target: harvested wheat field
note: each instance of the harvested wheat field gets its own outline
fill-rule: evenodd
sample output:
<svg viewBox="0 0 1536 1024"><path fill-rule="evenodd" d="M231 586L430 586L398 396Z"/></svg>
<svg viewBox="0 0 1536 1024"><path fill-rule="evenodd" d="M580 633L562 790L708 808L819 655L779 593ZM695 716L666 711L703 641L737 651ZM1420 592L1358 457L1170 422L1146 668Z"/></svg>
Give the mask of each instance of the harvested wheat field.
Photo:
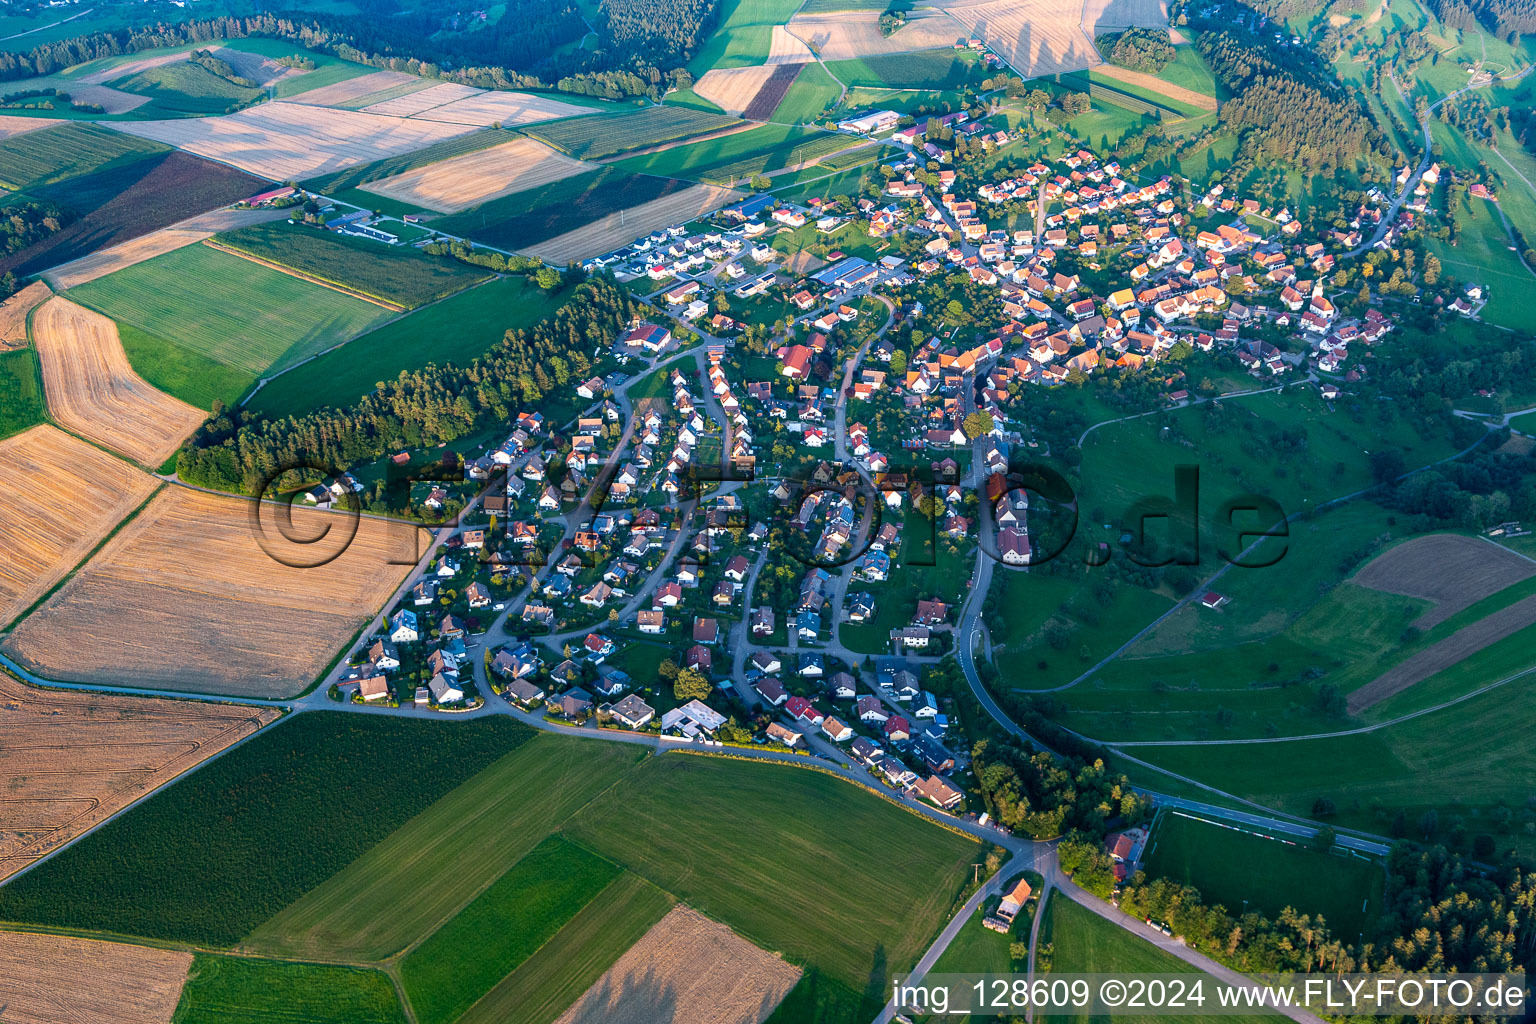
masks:
<svg viewBox="0 0 1536 1024"><path fill-rule="evenodd" d="M125 353L114 321L61 297L55 297L39 307L33 316L33 336L40 362L49 411L61 425L147 466L159 466L205 418L207 414L156 389L134 371Z"/></svg>
<svg viewBox="0 0 1536 1024"><path fill-rule="evenodd" d="M590 170L592 166L560 153L545 144L529 138L518 138L510 142L431 164L397 175L367 183L362 190L443 213L453 213L503 195L540 186Z"/></svg>
<svg viewBox="0 0 1536 1024"><path fill-rule="evenodd" d="M592 108L567 103L541 95L497 91L485 92L428 109L416 115L412 121L432 121L476 127L486 127L496 123L509 126L593 113Z"/></svg>
<svg viewBox="0 0 1536 1024"><path fill-rule="evenodd" d="M743 193L719 186L695 185L627 210L622 214L614 213L582 227L523 249L526 254L536 256L553 265L560 265L608 252L656 229L701 217L741 198Z"/></svg>
<svg viewBox="0 0 1536 1024"><path fill-rule="evenodd" d="M774 75L776 65L765 65L726 69L713 69L705 73L694 85L694 90L697 94L714 103L728 113L738 115L749 106L767 81Z"/></svg>
<svg viewBox="0 0 1536 1024"><path fill-rule="evenodd" d="M154 121L110 122L110 127L169 145L277 181L299 180L419 149L470 130L469 126L399 118L280 101L265 103L225 116Z"/></svg>
<svg viewBox="0 0 1536 1024"><path fill-rule="evenodd" d="M879 29L880 10L871 10L795 15L788 24L788 32L815 50L821 59L831 61L949 47L965 34L964 30L941 12L920 9L909 12L907 25L887 37ZM805 61L813 59L808 52L794 60ZM793 62L786 54L774 63ZM1006 5L1017 0L999 0Z"/></svg>
<svg viewBox="0 0 1536 1024"><path fill-rule="evenodd" d="M0 140L11 138L32 131L58 124L64 122L59 119L0 114Z"/></svg>
<svg viewBox="0 0 1536 1024"><path fill-rule="evenodd" d="M1023 75L1032 77L1098 66L1101 59L1090 35L1084 30L1079 7L1063 7L1052 0L986 0L977 4L963 0L957 3L938 4L959 26L963 34L983 39L987 45Z"/></svg>
<svg viewBox="0 0 1536 1024"><path fill-rule="evenodd" d="M650 1024L661 1019L681 1024L761 1024L799 980L801 970L741 938L729 928L683 906L676 907L637 942L558 1020L557 1024Z"/></svg>
<svg viewBox="0 0 1536 1024"><path fill-rule="evenodd" d="M7 555L0 563L0 627L40 598L82 560L115 525L146 500L158 484L153 477L46 423L0 442L0 548Z"/></svg>
<svg viewBox="0 0 1536 1024"><path fill-rule="evenodd" d="M408 117L447 103L479 95L483 91L454 83L441 83L422 90L372 104L361 109L367 112L391 116Z"/></svg>
<svg viewBox="0 0 1536 1024"><path fill-rule="evenodd" d="M1351 693L1346 702L1351 715L1361 712L1456 664L1519 631L1536 624L1536 595L1522 599L1467 626L1414 655Z"/></svg>
<svg viewBox="0 0 1536 1024"><path fill-rule="evenodd" d="M1412 623L1421 630L1430 628L1480 600L1536 574L1536 564L1499 545L1468 536L1452 534L1435 534L1408 540L1378 555L1357 572L1351 582L1374 590L1431 601L1435 604Z"/></svg>
<svg viewBox="0 0 1536 1024"><path fill-rule="evenodd" d="M288 98L288 102L321 106L348 103L373 93L418 81L416 76L390 71L377 71L299 93Z"/></svg>
<svg viewBox="0 0 1536 1024"><path fill-rule="evenodd" d="M1156 76L1106 63L1096 68L1096 73L1152 92L1202 110L1215 111L1218 103L1214 97L1175 85Z"/></svg>
<svg viewBox="0 0 1536 1024"><path fill-rule="evenodd" d="M1168 5L1166 0L1086 0L1082 13L1081 22L1095 38L1105 32L1133 27L1159 28L1168 26Z"/></svg>
<svg viewBox="0 0 1536 1024"><path fill-rule="evenodd" d="M785 25L776 25L771 28L770 50L767 59L767 64L792 63L801 63L815 60L814 56L803 40L793 35Z"/></svg>
<svg viewBox="0 0 1536 1024"><path fill-rule="evenodd" d="M219 210L193 217L166 228L142 236L45 271L41 277L57 289L63 291L205 239L217 233L253 224L287 218L289 210L262 208L247 210Z"/></svg>
<svg viewBox="0 0 1536 1024"><path fill-rule="evenodd" d="M161 699L32 688L0 673L0 727L7 740L0 748L0 784L8 796L0 805L0 879L6 878L137 800L278 718L278 709L186 700Z"/></svg>
<svg viewBox="0 0 1536 1024"><path fill-rule="evenodd" d="M27 313L53 295L48 285L36 280L0 303L0 351L24 348L28 342L26 327Z"/></svg>
<svg viewBox="0 0 1536 1024"><path fill-rule="evenodd" d="M3 649L34 672L52 678L269 698L288 697L306 688L393 592L419 556L420 527L372 518L266 504L172 487L157 496L47 601L12 630ZM278 522L282 512L291 512L291 523Z"/></svg>
<svg viewBox="0 0 1536 1024"><path fill-rule="evenodd" d="M215 56L231 65L237 73L264 86L272 84L283 79L300 76L308 72L280 64L274 59L246 51L225 47L215 47L212 52Z"/></svg>
<svg viewBox="0 0 1536 1024"><path fill-rule="evenodd" d="M0 976L5 982L0 998L0 1020L23 1024L168 1024L174 1014L193 959L192 953L55 935L0 932Z"/></svg>
<svg viewBox="0 0 1536 1024"><path fill-rule="evenodd" d="M190 55L186 50L136 58L113 64L106 67L72 79L74 83L96 85L125 78L172 63L190 61Z"/></svg>
<svg viewBox="0 0 1536 1024"><path fill-rule="evenodd" d="M84 85L71 82L66 86L61 87L70 97L72 101L83 104L101 106L105 114L114 115L127 113L149 102L150 97L127 92L101 85Z"/></svg>

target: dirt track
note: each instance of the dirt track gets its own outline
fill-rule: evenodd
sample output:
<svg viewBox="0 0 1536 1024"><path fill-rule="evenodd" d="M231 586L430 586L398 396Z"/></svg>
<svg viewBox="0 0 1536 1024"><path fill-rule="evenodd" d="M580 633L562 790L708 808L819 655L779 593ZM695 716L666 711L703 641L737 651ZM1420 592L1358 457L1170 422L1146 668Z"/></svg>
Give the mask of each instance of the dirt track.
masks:
<svg viewBox="0 0 1536 1024"><path fill-rule="evenodd" d="M205 413L156 389L141 378L129 363L113 320L57 296L40 306L33 315L33 335L40 359L49 410L62 425L150 467L161 465L205 418Z"/></svg>
<svg viewBox="0 0 1536 1024"><path fill-rule="evenodd" d="M175 1010L193 958L192 953L69 937L15 932L0 933L0 1011L4 1021L25 1024L168 1024Z"/></svg>
<svg viewBox="0 0 1536 1024"><path fill-rule="evenodd" d="M761 1024L800 978L800 969L753 945L725 926L681 905L670 912L625 953L559 1020L556 1024L653 1024L660 1020L677 1024Z"/></svg>
<svg viewBox="0 0 1536 1024"><path fill-rule="evenodd" d="M1536 596L1528 597L1455 632L1450 636L1413 656L1350 694L1348 700L1348 711L1354 714L1368 709L1526 627L1536 624Z"/></svg>

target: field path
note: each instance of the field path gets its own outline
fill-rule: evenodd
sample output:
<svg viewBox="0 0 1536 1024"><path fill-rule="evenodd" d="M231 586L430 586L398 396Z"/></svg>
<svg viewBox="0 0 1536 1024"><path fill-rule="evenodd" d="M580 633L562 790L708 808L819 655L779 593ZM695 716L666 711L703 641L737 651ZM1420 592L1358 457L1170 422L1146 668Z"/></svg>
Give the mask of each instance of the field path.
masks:
<svg viewBox="0 0 1536 1024"><path fill-rule="evenodd" d="M33 315L32 332L40 360L49 410L62 426L147 466L160 466L205 419L205 413L154 388L134 371L123 348L114 321L57 296L37 308Z"/></svg>

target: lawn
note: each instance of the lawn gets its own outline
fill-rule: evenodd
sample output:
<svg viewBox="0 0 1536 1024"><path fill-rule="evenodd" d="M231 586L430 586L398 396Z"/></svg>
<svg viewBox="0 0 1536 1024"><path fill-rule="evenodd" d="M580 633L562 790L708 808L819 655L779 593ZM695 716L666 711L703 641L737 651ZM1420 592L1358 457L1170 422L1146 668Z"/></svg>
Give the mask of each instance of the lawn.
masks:
<svg viewBox="0 0 1536 1024"><path fill-rule="evenodd" d="M390 979L381 972L354 968L203 954L197 954L172 1021L176 1024L281 1024L302 1021L306 1024L405 1024L406 1019Z"/></svg>
<svg viewBox="0 0 1536 1024"><path fill-rule="evenodd" d="M372 849L250 933L241 945L278 956L382 961L438 927L581 806L616 782L644 752L634 747L540 733L457 786ZM468 723L449 723L454 730Z"/></svg>
<svg viewBox="0 0 1536 1024"><path fill-rule="evenodd" d="M800 0L723 0L718 9L717 20L718 27L686 66L696 80L713 67L730 68L764 64L769 56L773 26L786 24L800 7Z"/></svg>
<svg viewBox="0 0 1536 1024"><path fill-rule="evenodd" d="M280 369L361 333L396 314L379 306L203 245L190 245L72 289L69 297L118 321L135 327L172 347L192 352L241 375L247 384L269 368ZM207 407L210 389L195 381L179 383L158 360L152 363L134 362L135 369L151 383L192 404Z"/></svg>
<svg viewBox="0 0 1536 1024"><path fill-rule="evenodd" d="M231 946L258 925L350 863L450 791L456 778L479 770L533 733L502 716L457 723L314 712L280 722L99 828L39 867L0 889L0 920L109 932L213 946Z"/></svg>
<svg viewBox="0 0 1536 1024"><path fill-rule="evenodd" d="M0 353L0 439L11 436L43 421L47 412L35 352L30 348L20 350Z"/></svg>
<svg viewBox="0 0 1536 1024"><path fill-rule="evenodd" d="M1048 899L1039 939L1042 945L1048 942L1052 945L1051 974L1111 974L1124 977L1134 974L1200 974L1197 969L1057 893ZM1158 1024L1173 1018L1116 1013L1113 1017L1114 1024ZM1238 1024L1266 1024L1283 1018L1264 1015L1224 1015L1223 1019ZM1086 1013L1078 1016L1040 1017L1043 1022L1100 1021L1108 1018L1089 1017Z"/></svg>
<svg viewBox="0 0 1536 1024"><path fill-rule="evenodd" d="M1379 863L1352 856L1331 854L1174 812L1165 812L1158 818L1143 861L1144 870L1152 877L1166 877L1198 889L1206 905L1224 905L1234 916L1255 909L1274 921L1288 905L1300 914L1323 917L1335 935L1346 940L1350 933L1361 933L1380 912L1385 869Z"/></svg>
<svg viewBox="0 0 1536 1024"><path fill-rule="evenodd" d="M431 226L444 232L464 236L489 245L514 250L530 246L584 226L619 210L631 208L690 187L690 182L670 178L628 174L617 165L609 165L591 173L572 176L543 186L504 196L455 215L434 219Z"/></svg>
<svg viewBox="0 0 1536 1024"><path fill-rule="evenodd" d="M672 897L638 876L625 872L599 892L536 951L469 1008L458 1024L501 1024L512 1019L521 1024L551 1024L612 966L616 960L674 906Z"/></svg>
<svg viewBox="0 0 1536 1024"><path fill-rule="evenodd" d="M139 72L126 78L108 83L112 88L149 97L149 102L134 111L135 116L147 119L213 115L231 112L249 104L263 95L264 89L239 86L188 60L166 64Z"/></svg>
<svg viewBox="0 0 1536 1024"><path fill-rule="evenodd" d="M835 777L786 766L679 755L648 759L570 819L563 830L574 841L626 867L761 946L798 963L813 965L842 984L862 991L872 976L912 965L949 914L964 873L979 851L978 845Z"/></svg>
<svg viewBox="0 0 1536 1024"><path fill-rule="evenodd" d="M496 279L386 324L342 347L272 379L247 402L248 409L275 419L327 405L345 408L372 391L379 382L393 380L402 372L434 363L466 365L501 341L508 330L528 327L554 314L569 295L569 290L547 293L523 276Z"/></svg>
<svg viewBox="0 0 1536 1024"><path fill-rule="evenodd" d="M630 150L660 144L720 130L742 123L739 118L671 105L660 105L616 113L567 118L534 125L524 129L525 134L544 141L578 159L599 159Z"/></svg>
<svg viewBox="0 0 1536 1024"><path fill-rule="evenodd" d="M752 176L805 162L847 147L853 143L848 137L803 126L779 124L767 124L747 131L628 158L614 165L630 172L696 179L727 184L742 181Z"/></svg>
<svg viewBox="0 0 1536 1024"><path fill-rule="evenodd" d="M1009 953L1012 941L1028 941L1028 910L1023 911L1010 934L999 933L985 927L982 923L988 912L984 904L970 916L952 942L932 968L933 973L988 973L1007 974L1016 968Z"/></svg>
<svg viewBox="0 0 1536 1024"><path fill-rule="evenodd" d="M1165 79L1171 84L1223 100L1227 98L1227 91L1219 83L1197 48L1193 44L1175 46L1175 60L1158 73L1158 77Z"/></svg>
<svg viewBox="0 0 1536 1024"><path fill-rule="evenodd" d="M444 256L429 256L410 246L393 246L372 240L326 232L285 221L255 224L216 235L216 243L294 270L302 274L410 310L493 278L490 270Z"/></svg>
<svg viewBox="0 0 1536 1024"><path fill-rule="evenodd" d="M449 1024L536 951L622 872L617 866L557 836L547 837L456 915L411 952L400 962L400 976L416 1017L423 1024Z"/></svg>

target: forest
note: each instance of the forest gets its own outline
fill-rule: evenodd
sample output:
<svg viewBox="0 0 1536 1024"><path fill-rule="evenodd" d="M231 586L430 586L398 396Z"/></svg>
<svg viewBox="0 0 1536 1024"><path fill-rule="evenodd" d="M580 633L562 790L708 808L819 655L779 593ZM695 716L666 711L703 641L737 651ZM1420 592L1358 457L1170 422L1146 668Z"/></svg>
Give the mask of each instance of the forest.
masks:
<svg viewBox="0 0 1536 1024"><path fill-rule="evenodd" d="M351 408L320 410L276 421L218 408L178 454L178 473L183 479L201 486L252 493L261 490L280 469L317 465L340 470L370 462L393 450L431 447L449 443L496 422L510 424L517 412L591 374L591 352L607 345L642 314L643 308L609 278L599 277L578 284L571 300L550 318L528 329L514 330L469 366L436 365L405 371Z"/></svg>
<svg viewBox="0 0 1536 1024"><path fill-rule="evenodd" d="M1160 72L1177 57L1166 29L1132 28L1120 33L1101 36L1095 41L1111 63L1131 69L1153 74Z"/></svg>
<svg viewBox="0 0 1536 1024"><path fill-rule="evenodd" d="M1429 7L1438 19L1451 29L1468 29L1480 25L1514 45L1516 36L1536 30L1536 0L1431 0Z"/></svg>

